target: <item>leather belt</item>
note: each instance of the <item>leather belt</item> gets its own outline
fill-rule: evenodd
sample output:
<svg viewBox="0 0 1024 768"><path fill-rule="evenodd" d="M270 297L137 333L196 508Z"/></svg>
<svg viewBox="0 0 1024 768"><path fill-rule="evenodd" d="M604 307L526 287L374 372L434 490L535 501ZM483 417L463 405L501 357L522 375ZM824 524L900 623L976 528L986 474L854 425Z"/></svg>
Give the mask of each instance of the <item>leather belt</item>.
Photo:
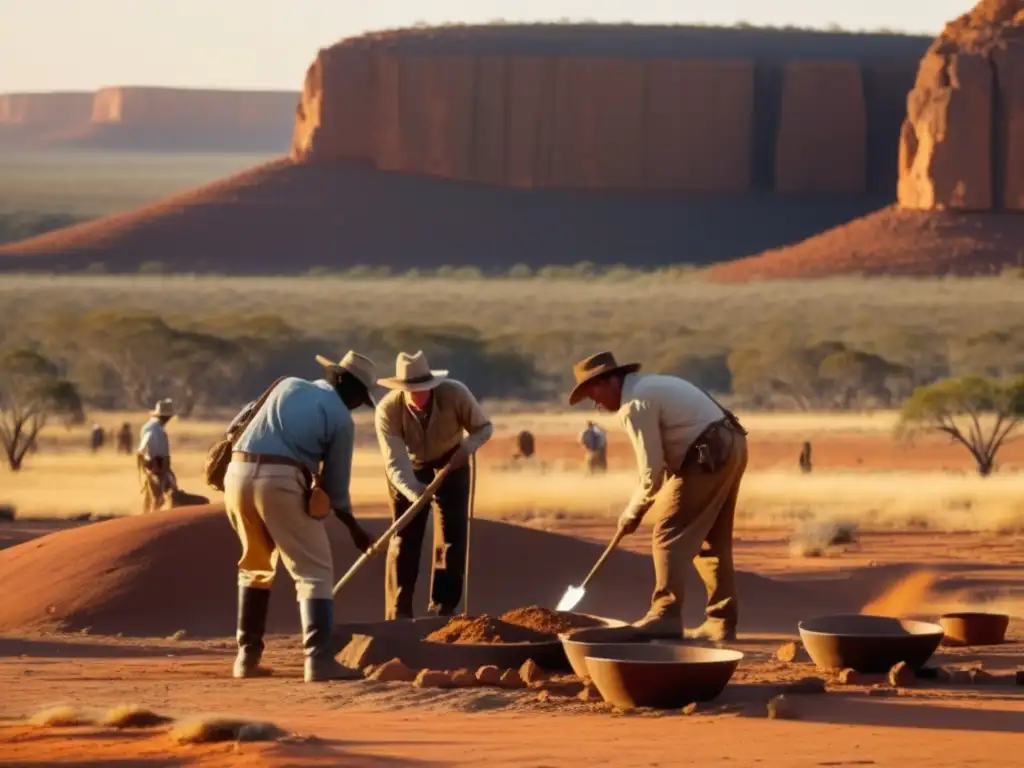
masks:
<svg viewBox="0 0 1024 768"><path fill-rule="evenodd" d="M247 463L251 463L271 465L281 465L295 467L305 473L309 472L308 468L300 462L288 457L265 454L257 454L238 451L232 452L232 460Z"/></svg>

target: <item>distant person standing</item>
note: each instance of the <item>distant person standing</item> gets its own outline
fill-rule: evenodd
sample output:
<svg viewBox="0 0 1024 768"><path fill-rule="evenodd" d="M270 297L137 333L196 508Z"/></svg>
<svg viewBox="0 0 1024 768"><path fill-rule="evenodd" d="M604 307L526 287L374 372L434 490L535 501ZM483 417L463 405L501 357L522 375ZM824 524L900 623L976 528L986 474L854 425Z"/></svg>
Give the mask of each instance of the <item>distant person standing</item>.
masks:
<svg viewBox="0 0 1024 768"><path fill-rule="evenodd" d="M592 421L588 421L586 427L579 436L579 441L586 451L585 460L585 471L589 474L604 473L607 469L607 437L606 432Z"/></svg>
<svg viewBox="0 0 1024 768"><path fill-rule="evenodd" d="M91 429L90 440L90 447L92 452L95 453L101 449L104 444L106 435L102 427L94 422Z"/></svg>
<svg viewBox="0 0 1024 768"><path fill-rule="evenodd" d="M398 354L395 377L377 380L379 385L392 390L382 399L376 410L376 431L384 458L393 520L404 514L446 465L450 468L434 498L436 505L429 610L443 616L452 616L462 599L465 582L469 529L475 482L475 452L492 437L493 425L467 386L448 377L445 370L431 370L423 351ZM387 620L413 617L413 595L418 577L427 513L425 509L390 541L386 559L385 616Z"/></svg>
<svg viewBox="0 0 1024 768"><path fill-rule="evenodd" d="M171 467L169 440L165 428L166 424L174 417L173 401L169 399L163 399L158 402L151 413L151 417L141 429L139 446L136 451L144 513L158 510L169 504L171 492L178 486Z"/></svg>
<svg viewBox="0 0 1024 768"><path fill-rule="evenodd" d="M122 424L117 436L117 451L126 455L131 455L133 451L133 445L134 441L131 426L128 422Z"/></svg>
<svg viewBox="0 0 1024 768"><path fill-rule="evenodd" d="M535 440L533 434L526 429L517 434L516 443L517 452L513 455L513 460L522 460L531 458L534 454L535 450Z"/></svg>
<svg viewBox="0 0 1024 768"><path fill-rule="evenodd" d="M799 467L804 474L808 474L812 471L811 448L811 443L807 441L803 443L803 444L799 459Z"/></svg>

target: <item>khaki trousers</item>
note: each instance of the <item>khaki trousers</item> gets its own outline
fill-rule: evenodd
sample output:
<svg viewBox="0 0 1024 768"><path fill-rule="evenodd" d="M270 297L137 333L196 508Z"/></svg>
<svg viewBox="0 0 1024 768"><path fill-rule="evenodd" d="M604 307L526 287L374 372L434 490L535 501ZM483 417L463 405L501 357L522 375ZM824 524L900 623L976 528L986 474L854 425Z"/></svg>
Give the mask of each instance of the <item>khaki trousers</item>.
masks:
<svg viewBox="0 0 1024 768"><path fill-rule="evenodd" d="M264 589L271 589L279 558L294 581L298 600L331 599L333 587L333 565L330 544L323 522L315 520L306 513L306 494L305 479L299 469L289 466L231 462L225 476L225 506L230 523L238 535L242 551L238 564L238 582L240 586Z"/></svg>
<svg viewBox="0 0 1024 768"><path fill-rule="evenodd" d="M735 630L738 612L732 543L736 501L748 458L746 436L730 428L718 427L719 437L728 449L728 460L712 475L696 465L684 468L680 475L670 475L656 496L651 511L654 522L652 549L655 573L655 585L649 616L681 619L686 571L691 561L705 585L707 598L706 615L709 622L717 624L730 631Z"/></svg>

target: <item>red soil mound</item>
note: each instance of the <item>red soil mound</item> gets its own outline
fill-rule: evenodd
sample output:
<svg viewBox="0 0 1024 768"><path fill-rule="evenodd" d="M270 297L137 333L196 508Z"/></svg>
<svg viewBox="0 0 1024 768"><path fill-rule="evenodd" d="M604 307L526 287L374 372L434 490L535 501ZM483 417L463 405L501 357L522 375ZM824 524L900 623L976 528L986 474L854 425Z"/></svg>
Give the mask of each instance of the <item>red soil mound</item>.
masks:
<svg viewBox="0 0 1024 768"><path fill-rule="evenodd" d="M0 603L0 633L42 629L72 631L90 628L93 634L123 634L127 636L166 636L183 629L191 636L232 636L235 628L237 540L220 506L180 509L95 523L55 533L0 551L0 580L5 594ZM470 589L475 610L497 617L523 605L554 606L569 585L578 583L601 554L602 544L486 520L474 522ZM842 593L833 585L821 591L740 572L741 625L745 632L791 632L800 618L818 612L857 611L869 596L858 592ZM617 550L590 588L581 608L588 613L624 619L638 618L646 610L653 578L650 558ZM384 557L377 557L364 567L337 598L337 621L365 621L382 619ZM275 585L268 625L271 632L295 632L299 626L293 584L283 569ZM332 519L326 524L333 546L335 573L340 575L357 556L342 525ZM703 589L693 573L688 589L687 618L693 624L701 618ZM423 557L417 599L422 611L427 599L429 557ZM368 519L365 527L374 538L384 532L386 519Z"/></svg>
<svg viewBox="0 0 1024 768"><path fill-rule="evenodd" d="M282 159L141 208L0 246L0 271L79 270L101 262L109 272L136 272L143 262L160 261L168 271L238 274L296 274L318 267L386 266L400 271L446 265L506 269L520 262L536 265L576 263L582 255L597 264L628 264L638 267L679 263L681 252L693 264L738 257L803 238L879 207L879 198L796 200L780 197L750 197L731 199L680 199L669 195L613 193L597 195L561 190L520 190L422 178L344 165L294 164ZM637 249L637 233L642 233L643 248Z"/></svg>
<svg viewBox="0 0 1024 768"><path fill-rule="evenodd" d="M539 632L484 615L474 617L455 617L446 625L428 635L425 639L429 642L453 644L514 643L551 641L555 639L552 635Z"/></svg>
<svg viewBox="0 0 1024 768"><path fill-rule="evenodd" d="M525 627L548 634L556 635L574 629L599 626L600 622L589 616L568 612L558 612L538 606L530 606L509 611L499 617L503 621L519 626Z"/></svg>
<svg viewBox="0 0 1024 768"><path fill-rule="evenodd" d="M803 279L855 274L917 276L998 274L1003 268L1021 266L1020 254L1024 246L1024 217L1012 214L911 211L890 207L813 237L796 245L769 251L759 255L713 266L707 272L708 277L718 282L742 282L770 279Z"/></svg>

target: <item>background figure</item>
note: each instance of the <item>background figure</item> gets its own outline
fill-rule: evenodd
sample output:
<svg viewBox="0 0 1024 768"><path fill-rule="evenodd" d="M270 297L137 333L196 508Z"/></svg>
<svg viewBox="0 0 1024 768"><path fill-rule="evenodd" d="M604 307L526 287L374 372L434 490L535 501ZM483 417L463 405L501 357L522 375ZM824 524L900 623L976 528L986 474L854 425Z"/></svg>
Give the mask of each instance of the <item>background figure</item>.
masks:
<svg viewBox="0 0 1024 768"><path fill-rule="evenodd" d="M811 443L807 441L803 443L803 445L799 459L799 467L804 474L810 473L812 471L811 450Z"/></svg>
<svg viewBox="0 0 1024 768"><path fill-rule="evenodd" d="M584 468L588 474L602 473L607 470L607 439L606 432L592 421L588 421L587 426L580 434L579 441L586 451Z"/></svg>
<svg viewBox="0 0 1024 768"><path fill-rule="evenodd" d="M177 483L171 467L169 440L164 427L174 416L173 403L169 398L158 402L151 413L151 417L142 428L139 446L137 452L137 463L140 480L140 490L143 496L143 513L155 511L171 505L170 492L177 488Z"/></svg>
<svg viewBox="0 0 1024 768"><path fill-rule="evenodd" d="M125 422L121 427L117 439L117 448L118 452L128 455L132 454L134 441L131 427L129 423Z"/></svg>
<svg viewBox="0 0 1024 768"><path fill-rule="evenodd" d="M517 435L516 442L517 452L513 455L513 460L529 459L534 455L535 449L535 442L534 437L531 432L524 430Z"/></svg>
<svg viewBox="0 0 1024 768"><path fill-rule="evenodd" d="M91 428L90 441L90 447L92 452L95 453L103 447L106 435L104 429L99 425L94 423Z"/></svg>

